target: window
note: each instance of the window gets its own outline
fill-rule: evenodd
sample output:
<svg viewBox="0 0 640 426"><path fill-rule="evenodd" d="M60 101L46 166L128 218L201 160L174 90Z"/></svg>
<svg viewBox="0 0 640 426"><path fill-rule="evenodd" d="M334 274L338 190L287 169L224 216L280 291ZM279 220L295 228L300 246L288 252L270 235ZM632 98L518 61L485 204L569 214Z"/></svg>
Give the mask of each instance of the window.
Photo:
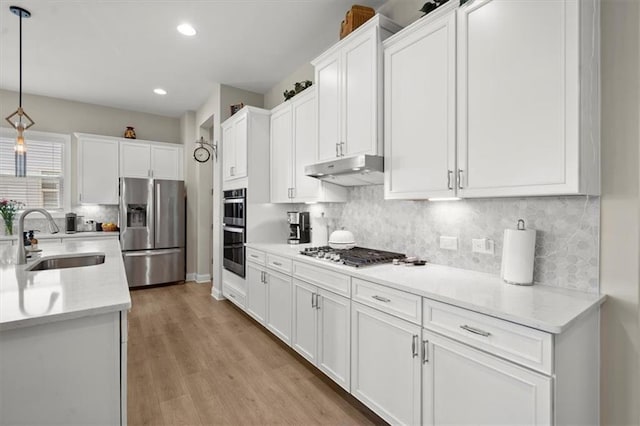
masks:
<svg viewBox="0 0 640 426"><path fill-rule="evenodd" d="M70 141L68 135L30 131L25 132L25 139L27 147L27 177L15 177L15 156L14 152L15 132L12 128L0 128L0 198L6 198L20 201L30 208L44 208L51 211L61 211L69 207L69 194L70 188L69 173Z"/></svg>

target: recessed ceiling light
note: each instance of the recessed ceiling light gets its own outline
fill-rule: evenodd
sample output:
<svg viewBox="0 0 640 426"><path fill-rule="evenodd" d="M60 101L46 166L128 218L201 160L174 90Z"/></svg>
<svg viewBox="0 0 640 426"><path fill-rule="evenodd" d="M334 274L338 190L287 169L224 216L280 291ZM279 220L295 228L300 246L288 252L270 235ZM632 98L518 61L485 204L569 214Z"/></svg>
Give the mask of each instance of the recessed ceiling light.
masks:
<svg viewBox="0 0 640 426"><path fill-rule="evenodd" d="M166 95L167 93L167 91L161 88L156 88L152 91L156 94L161 95Z"/></svg>
<svg viewBox="0 0 640 426"><path fill-rule="evenodd" d="M189 24L185 23L180 25L177 28L178 32L186 36L193 36L196 34L196 30Z"/></svg>

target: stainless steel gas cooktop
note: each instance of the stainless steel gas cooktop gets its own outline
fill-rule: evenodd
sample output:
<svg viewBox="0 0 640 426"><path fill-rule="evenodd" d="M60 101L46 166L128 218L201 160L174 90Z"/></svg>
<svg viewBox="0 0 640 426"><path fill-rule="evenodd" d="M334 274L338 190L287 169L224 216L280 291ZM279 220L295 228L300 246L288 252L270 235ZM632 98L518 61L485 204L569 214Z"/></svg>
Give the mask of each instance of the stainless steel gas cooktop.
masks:
<svg viewBox="0 0 640 426"><path fill-rule="evenodd" d="M342 250L332 248L328 246L314 247L306 248L300 252L300 254L312 257L355 267L369 266L379 264L390 263L395 259L405 259L405 254L384 251L366 248L358 247Z"/></svg>

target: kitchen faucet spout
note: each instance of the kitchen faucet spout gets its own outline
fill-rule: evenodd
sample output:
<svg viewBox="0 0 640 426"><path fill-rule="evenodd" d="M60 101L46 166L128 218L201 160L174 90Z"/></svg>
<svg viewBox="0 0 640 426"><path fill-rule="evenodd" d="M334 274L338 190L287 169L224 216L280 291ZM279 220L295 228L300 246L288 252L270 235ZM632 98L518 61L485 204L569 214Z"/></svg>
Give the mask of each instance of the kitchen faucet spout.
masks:
<svg viewBox="0 0 640 426"><path fill-rule="evenodd" d="M19 265L26 264L26 251L24 243L24 220L27 215L33 212L38 212L44 215L48 221L49 231L53 234L58 233L59 229L49 212L44 209L38 208L33 208L29 209L25 209L20 216L18 220L18 244L17 249L16 264Z"/></svg>

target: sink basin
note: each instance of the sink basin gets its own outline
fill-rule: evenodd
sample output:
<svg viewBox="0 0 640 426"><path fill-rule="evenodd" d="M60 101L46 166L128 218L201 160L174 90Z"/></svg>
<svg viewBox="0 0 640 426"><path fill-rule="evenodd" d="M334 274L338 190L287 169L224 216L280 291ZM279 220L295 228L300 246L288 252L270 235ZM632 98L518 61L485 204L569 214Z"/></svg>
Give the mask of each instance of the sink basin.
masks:
<svg viewBox="0 0 640 426"><path fill-rule="evenodd" d="M105 254L82 254L84 255L72 256L68 256L50 257L39 260L31 266L26 269L28 271L36 271L71 268L90 266L102 264L105 262Z"/></svg>

